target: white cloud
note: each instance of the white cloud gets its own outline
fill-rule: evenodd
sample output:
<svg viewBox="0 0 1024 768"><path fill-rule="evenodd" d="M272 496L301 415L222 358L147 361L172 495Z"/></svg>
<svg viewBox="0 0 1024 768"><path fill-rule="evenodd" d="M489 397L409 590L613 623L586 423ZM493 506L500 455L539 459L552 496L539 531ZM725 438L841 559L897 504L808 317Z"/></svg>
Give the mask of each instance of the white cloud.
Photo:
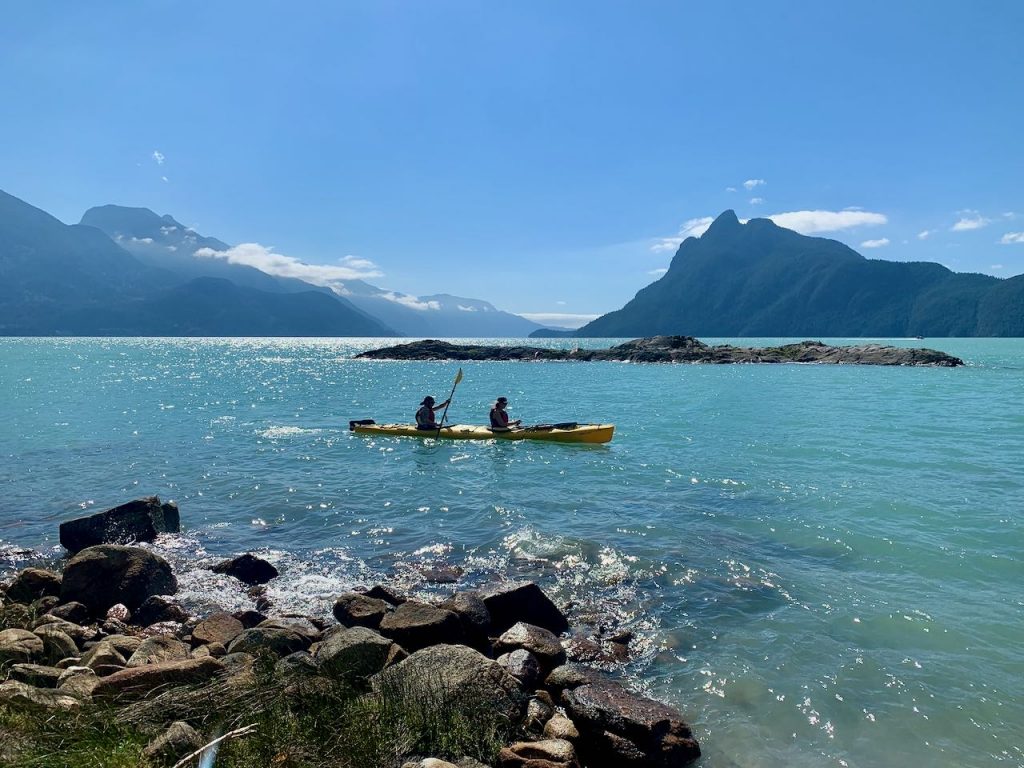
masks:
<svg viewBox="0 0 1024 768"><path fill-rule="evenodd" d="M1001 270L1004 268L1002 264L995 264L990 266L990 269L996 271Z"/></svg>
<svg viewBox="0 0 1024 768"><path fill-rule="evenodd" d="M540 324L566 328L577 328L601 316L596 314L552 313L517 313L522 317Z"/></svg>
<svg viewBox="0 0 1024 768"><path fill-rule="evenodd" d="M749 200L749 203L753 205L758 205L764 203L764 198L760 197L754 197Z"/></svg>
<svg viewBox="0 0 1024 768"><path fill-rule="evenodd" d="M1011 232L1003 235L999 242L999 243L1004 245L1015 244L1024 244L1024 232Z"/></svg>
<svg viewBox="0 0 1024 768"><path fill-rule="evenodd" d="M984 227L991 223L990 219L983 216L977 210L964 210L959 212L960 218L951 228L951 231L966 231L979 229Z"/></svg>
<svg viewBox="0 0 1024 768"><path fill-rule="evenodd" d="M659 238L651 247L652 251L657 252L672 251L676 250L683 241L688 237L699 237L704 234L714 220L713 217L707 216L708 217L693 218L686 221L681 227L676 236Z"/></svg>
<svg viewBox="0 0 1024 768"><path fill-rule="evenodd" d="M257 243L244 243L220 252L208 247L197 250L194 255L199 258L218 258L234 264L241 264L255 268L269 274L284 277L297 278L315 285L331 288L337 292L342 292L344 280L367 279L384 275L373 262L355 257L345 257L338 266L307 264L293 257L273 252L272 247L267 247Z"/></svg>
<svg viewBox="0 0 1024 768"><path fill-rule="evenodd" d="M177 226L161 226L160 230L162 234L167 235L177 230Z"/></svg>
<svg viewBox="0 0 1024 768"><path fill-rule="evenodd" d="M823 232L834 232L861 226L873 226L889 223L885 214L858 210L829 211L823 210L805 210L775 214L766 217L779 226L793 230L803 234L811 234Z"/></svg>
<svg viewBox="0 0 1024 768"><path fill-rule="evenodd" d="M159 150L153 150L152 157L158 165L163 165L165 161L165 157Z"/></svg>
<svg viewBox="0 0 1024 768"><path fill-rule="evenodd" d="M167 181L168 183L168 177L164 176L161 176L162 181L166 183Z"/></svg>
<svg viewBox="0 0 1024 768"><path fill-rule="evenodd" d="M863 248L877 248L886 246L890 244L890 240L887 238L882 238L878 239L873 239L864 241L859 245Z"/></svg>
<svg viewBox="0 0 1024 768"><path fill-rule="evenodd" d="M560 300L555 302L557 306L558 305L560 306L564 306L568 303L566 301L562 301Z"/></svg>
<svg viewBox="0 0 1024 768"><path fill-rule="evenodd" d="M921 240L927 239L930 235L934 233L934 230L923 230L917 234L917 238Z"/></svg>
<svg viewBox="0 0 1024 768"><path fill-rule="evenodd" d="M648 274L654 276L659 277L665 274L668 270L668 268L658 268L649 271Z"/></svg>
<svg viewBox="0 0 1024 768"><path fill-rule="evenodd" d="M150 244L154 243L153 238L148 237L140 238L133 237L131 237L131 242L135 243Z"/></svg>
<svg viewBox="0 0 1024 768"><path fill-rule="evenodd" d="M729 193L733 193L737 191L735 187L729 186L725 188L725 191Z"/></svg>
<svg viewBox="0 0 1024 768"><path fill-rule="evenodd" d="M763 179L749 179L743 182L743 187L749 191L759 186L763 186L767 182Z"/></svg>
<svg viewBox="0 0 1024 768"><path fill-rule="evenodd" d="M412 309L419 311L437 311L442 309L440 302L433 300L424 302L413 296L409 295L392 292L377 294L377 298L382 298Z"/></svg>
<svg viewBox="0 0 1024 768"><path fill-rule="evenodd" d="M477 307L471 306L457 305L457 309L461 311L468 312L474 312L478 311Z"/></svg>

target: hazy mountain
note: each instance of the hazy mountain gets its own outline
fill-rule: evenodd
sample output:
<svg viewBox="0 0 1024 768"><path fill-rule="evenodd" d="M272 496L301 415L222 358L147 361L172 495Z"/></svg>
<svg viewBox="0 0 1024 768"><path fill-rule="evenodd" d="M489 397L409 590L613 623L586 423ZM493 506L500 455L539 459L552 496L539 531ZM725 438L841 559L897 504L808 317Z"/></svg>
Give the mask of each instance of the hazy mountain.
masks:
<svg viewBox="0 0 1024 768"><path fill-rule="evenodd" d="M175 271L143 263L96 228L83 225L66 225L50 215L4 192L0 192L0 334L7 335L307 335L394 335L392 331L339 298L322 292L279 293L238 286L220 279L185 280Z"/></svg>
<svg viewBox="0 0 1024 768"><path fill-rule="evenodd" d="M424 337L523 337L543 327L515 314L502 311L485 301L442 294L417 297L385 290L359 280L345 281L345 296L356 306L405 335Z"/></svg>
<svg viewBox="0 0 1024 768"><path fill-rule="evenodd" d="M977 336L1024 336L1024 278L1004 280L985 275L955 273L936 263L869 260L836 240L805 236L778 226L768 219L753 219L742 225L732 210L722 213L701 238L688 238L680 246L665 276L643 289L621 309L605 315L578 329L576 337L635 337L659 334L683 334L697 336Z"/></svg>

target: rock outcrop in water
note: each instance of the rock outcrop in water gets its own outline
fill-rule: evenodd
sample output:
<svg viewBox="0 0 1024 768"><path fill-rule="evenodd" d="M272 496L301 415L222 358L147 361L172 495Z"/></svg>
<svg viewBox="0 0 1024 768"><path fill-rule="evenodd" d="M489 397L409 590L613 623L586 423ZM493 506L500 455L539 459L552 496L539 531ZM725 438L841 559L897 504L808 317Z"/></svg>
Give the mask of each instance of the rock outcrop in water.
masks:
<svg viewBox="0 0 1024 768"><path fill-rule="evenodd" d="M368 746L388 754L387 765L450 766L509 768L669 768L686 765L700 756L700 748L679 711L632 692L608 674L579 664L581 647L561 609L532 581L501 582L424 601L406 598L387 586L341 595L333 608L337 623L291 613L273 619L250 610L232 614L208 607L195 617L169 597L178 586L168 563L154 553L139 547L103 544L86 548L67 563L63 573L27 568L0 590L0 686L0 711L48 723L73 710L87 726L90 716L137 726L147 755L173 761L224 731L224 713L247 706L244 723L262 717L277 724L285 707L290 717L329 718L343 734L323 754L340 749L356 764L385 764L378 760L356 759L347 753L376 719L391 718ZM17 753L31 749L32 735L6 734L0 724L0 737ZM312 747L271 742L274 755ZM437 728L444 739L431 741L429 728ZM64 743L74 743L75 734L60 732ZM245 727L229 733L250 738ZM462 745L472 745L473 757L467 757ZM169 738L183 729L187 738ZM426 727L426 736L409 737ZM270 732L263 739L283 738Z"/></svg>
<svg viewBox="0 0 1024 768"><path fill-rule="evenodd" d="M645 363L810 363L953 367L963 365L963 361L940 351L918 348L904 348L874 344L843 346L830 346L818 341L806 341L774 347L746 348L727 345L711 346L689 336L657 336L633 340L607 349L557 349L523 346L497 346L458 344L428 339L359 353L358 358L383 360L532 361L603 361Z"/></svg>

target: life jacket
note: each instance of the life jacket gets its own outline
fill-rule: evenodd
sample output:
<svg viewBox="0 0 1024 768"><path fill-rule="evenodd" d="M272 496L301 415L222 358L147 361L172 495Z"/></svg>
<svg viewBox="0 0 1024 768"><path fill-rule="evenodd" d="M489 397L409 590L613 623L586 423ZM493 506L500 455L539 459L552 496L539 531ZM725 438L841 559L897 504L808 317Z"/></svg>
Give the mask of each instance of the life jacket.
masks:
<svg viewBox="0 0 1024 768"><path fill-rule="evenodd" d="M492 408L489 415L490 421L490 426L493 428L507 428L508 426L509 418L508 413L497 408Z"/></svg>
<svg viewBox="0 0 1024 768"><path fill-rule="evenodd" d="M418 426L428 425L432 425L436 423L434 409L428 406L424 405L416 412L415 418Z"/></svg>

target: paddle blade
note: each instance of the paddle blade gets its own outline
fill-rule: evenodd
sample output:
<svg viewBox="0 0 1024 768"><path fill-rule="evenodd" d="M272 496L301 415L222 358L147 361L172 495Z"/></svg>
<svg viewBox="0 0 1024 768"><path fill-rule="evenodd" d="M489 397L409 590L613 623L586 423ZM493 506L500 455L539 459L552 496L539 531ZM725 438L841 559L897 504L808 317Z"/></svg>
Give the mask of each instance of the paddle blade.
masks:
<svg viewBox="0 0 1024 768"><path fill-rule="evenodd" d="M458 382L459 384L463 378L463 372L461 368L462 367L460 367L455 378L454 385L458 386Z"/></svg>

